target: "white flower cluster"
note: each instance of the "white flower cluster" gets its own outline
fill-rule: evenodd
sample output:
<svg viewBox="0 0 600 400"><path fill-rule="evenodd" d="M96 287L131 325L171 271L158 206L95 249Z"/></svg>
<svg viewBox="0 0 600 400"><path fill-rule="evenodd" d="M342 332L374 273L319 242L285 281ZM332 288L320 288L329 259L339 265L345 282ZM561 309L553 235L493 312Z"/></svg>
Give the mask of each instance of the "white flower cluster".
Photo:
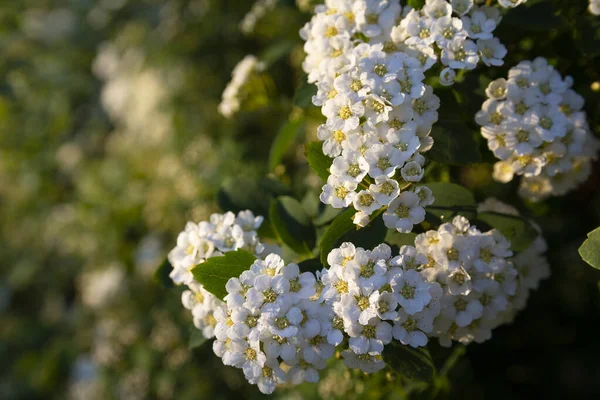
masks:
<svg viewBox="0 0 600 400"><path fill-rule="evenodd" d="M391 41L391 30L401 12L399 2L331 0L316 8L316 16L301 30L301 35L306 41L304 48L307 53L303 66L309 77L309 82L316 82L319 89L312 102L321 107L328 121L318 128L318 136L323 142L323 153L334 159L327 182L320 197L322 202L336 208L343 208L352 205L357 211L354 223L364 226L373 212L388 207L386 225L402 232L410 231L413 225L423 221L425 213L423 207L433 203L431 191L425 187L402 191L423 178L425 159L421 154L431 148L433 141L429 134L438 117L439 100L433 93L432 88L424 84L423 68L417 59L399 50Z"/></svg>
<svg viewBox="0 0 600 400"><path fill-rule="evenodd" d="M513 312L506 314L506 322L511 322L517 311L524 309L530 294L532 290L538 289L540 282L550 276L550 269L548 261L545 255L548 248L547 244L542 235L541 230L537 225L532 222L533 226L538 232L538 236L528 248L516 254L513 259L514 264L519 273L519 283L516 294L512 300ZM479 204L478 212L495 212L509 215L518 216L519 212L513 207L501 202L494 198L489 198Z"/></svg>
<svg viewBox="0 0 600 400"><path fill-rule="evenodd" d="M413 267L426 260L415 259L414 249L404 247L399 256L392 258L391 250L388 245L382 244L370 251L355 247L352 243L343 243L341 247L331 251L328 256L329 270L323 270L322 279L323 287L322 298L332 311L328 323L332 328L327 338L330 344L337 345L341 343L345 334L349 337L348 344L349 348L342 352L346 366L359 369L370 374L385 367L382 357L384 346L394 338L406 345L417 347L426 345L428 341L427 336L433 329L433 321L440 311L439 300L443 293L440 284L427 282L422 274Z"/></svg>
<svg viewBox="0 0 600 400"><path fill-rule="evenodd" d="M600 0L590 0L589 2L589 6L588 8L590 13L597 16L600 16Z"/></svg>
<svg viewBox="0 0 600 400"><path fill-rule="evenodd" d="M492 35L501 19L500 12L497 8L483 5L475 6L473 0L427 0L423 8L419 10L413 9L409 11L405 7L405 15L398 26L392 30L391 38L398 46L408 53L416 55L425 70L431 68L436 62L440 62L445 67L440 74L440 83L448 86L453 84L456 76L456 70L473 70L481 60L486 66L498 66L503 64L503 59L508 50ZM514 6L521 2L507 0L499 4Z"/></svg>
<svg viewBox="0 0 600 400"><path fill-rule="evenodd" d="M573 79L569 77L564 78L543 58L536 58L533 62L525 61L510 69L508 79L499 79L490 83L486 91L488 98L476 116L476 122L482 126L481 133L488 141L488 147L500 161L494 166L494 179L505 183L511 181L514 175L522 175L520 195L535 202L551 195L562 195L571 190L586 179L590 175L591 162L596 156L598 144L591 134L583 111L584 99L572 90Z"/></svg>
<svg viewBox="0 0 600 400"><path fill-rule="evenodd" d="M258 260L238 278L231 278L227 284L226 308L219 308L214 315L217 321L215 331L216 339L213 344L214 353L221 358L224 364L242 369L247 380L252 384L256 384L262 393L271 394L275 389L276 385L284 383L299 384L304 381L315 382L319 380L319 370L325 368L328 359L333 356L334 346L327 341L329 327L323 322L326 310L319 299L317 282L314 274L310 272L301 273L297 264L285 265L281 257L275 254L269 254L264 260Z"/></svg>
<svg viewBox="0 0 600 400"><path fill-rule="evenodd" d="M227 118L231 118L234 114L238 112L241 106L241 92L253 73L258 71L262 71L265 65L253 55L248 55L238 63L232 72L232 80L229 82L222 95L222 100L218 107L218 110L220 114Z"/></svg>
<svg viewBox="0 0 600 400"><path fill-rule="evenodd" d="M369 251L347 242L329 252L327 259L329 267L316 274L301 271L297 264L286 264L278 254L272 254L257 260L238 277L230 278L226 285L225 303L218 301L211 315L213 322L209 328L216 338L212 348L225 365L241 368L247 380L266 394L272 393L277 385L319 381L319 370L324 369L338 346L344 346L341 355L347 367L373 373L384 368L383 353L385 346L393 340L415 348L427 345L429 337L437 337L442 345L449 346L453 340L466 344L474 341L481 342L490 338L492 329L513 319L517 312L524 307L530 291L537 288L541 280L550 274L545 256L546 244L540 236L532 246L514 257L508 240L496 230L483 233L471 226L468 220L460 216L436 230L416 236L415 246L403 246L396 257L388 245L382 244ZM479 206L479 211L491 211L517 215L517 211L492 198ZM181 248L186 248L188 239L182 239ZM202 294L212 296L200 288Z"/></svg>
<svg viewBox="0 0 600 400"><path fill-rule="evenodd" d="M236 215L232 212L211 215L210 221L203 221L199 223L188 222L184 231L180 233L177 239L177 246L168 254L168 260L173 267L170 276L175 284L184 284L189 288L181 294L183 306L192 312L194 325L203 332L203 336L208 339L214 337L214 330L216 323L214 315L217 310L222 310L225 305L222 301L212 294L205 290L199 282L195 281L191 270L211 257L220 256L227 252L244 249L259 256L267 250L265 245L260 242L256 231L263 222L263 217L254 215L250 210L240 212ZM278 251L270 248L269 252Z"/></svg>
<svg viewBox="0 0 600 400"><path fill-rule="evenodd" d="M464 217L458 216L450 223L443 224L437 231L433 230L417 236L415 243L416 250L422 259L419 269L429 282L437 282L443 287L443 295L440 300L441 308L439 316L434 320L432 337L437 337L442 345L450 346L453 340L466 344L474 341L480 343L490 338L492 329L512 320L517 312L525 305L529 291L536 287L542 277L544 268L536 264L530 265L537 275L527 282L519 273L526 273L530 262L537 262L541 258L541 249L534 244L528 254L518 255L514 261L510 243L500 232L493 230L483 233L473 226Z"/></svg>

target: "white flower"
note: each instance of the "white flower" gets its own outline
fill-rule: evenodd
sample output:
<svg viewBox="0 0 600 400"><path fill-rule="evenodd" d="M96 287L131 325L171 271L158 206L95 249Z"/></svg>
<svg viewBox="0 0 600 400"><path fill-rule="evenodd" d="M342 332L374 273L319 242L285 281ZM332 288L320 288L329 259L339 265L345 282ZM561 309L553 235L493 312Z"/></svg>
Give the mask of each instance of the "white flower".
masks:
<svg viewBox="0 0 600 400"><path fill-rule="evenodd" d="M434 25L435 33L434 32L435 40L439 47L444 48L450 45L455 40L465 40L468 32L463 29L463 21L460 19L447 16L437 20Z"/></svg>
<svg viewBox="0 0 600 400"><path fill-rule="evenodd" d="M372 214L376 210L382 207L382 205L378 203L375 199L374 195L368 190L360 190L355 197L353 202L354 206L358 211L362 212L367 215Z"/></svg>
<svg viewBox="0 0 600 400"><path fill-rule="evenodd" d="M365 109L362 102L356 102L349 98L339 95L333 98L334 99L329 100L323 105L322 110L323 114L328 118L327 122L330 128L334 130L340 130L347 132L357 128L359 126L360 118L364 115Z"/></svg>
<svg viewBox="0 0 600 400"><path fill-rule="evenodd" d="M430 289L430 284L426 282L421 274L415 269L399 270L390 280L390 285L397 301L405 312L411 315L422 311L431 300Z"/></svg>
<svg viewBox="0 0 600 400"><path fill-rule="evenodd" d="M425 207L434 203L435 199L431 190L426 186L420 186L416 188L414 192L418 195L419 199L419 204L423 207Z"/></svg>
<svg viewBox="0 0 600 400"><path fill-rule="evenodd" d="M404 180L408 182L416 182L420 181L423 177L424 173L424 169L422 167L417 161L412 161L405 164L401 169L401 175Z"/></svg>
<svg viewBox="0 0 600 400"><path fill-rule="evenodd" d="M478 49L476 44L472 41L467 39L457 38L453 40L443 49L441 59L442 63L454 69L474 69L479 61L479 57L477 54Z"/></svg>
<svg viewBox="0 0 600 400"><path fill-rule="evenodd" d="M338 129L339 130L334 130L330 128L327 124L323 124L318 127L317 131L317 135L320 140L324 141L323 146L323 153L328 156L333 158L339 156L342 152L344 144L348 138L351 134Z"/></svg>
<svg viewBox="0 0 600 400"><path fill-rule="evenodd" d="M374 178L384 176L393 177L397 167L405 161L401 152L390 143L384 145L382 144L373 146L365 152L364 156L369 166L369 175Z"/></svg>
<svg viewBox="0 0 600 400"><path fill-rule="evenodd" d="M473 0L451 0L451 3L453 11L458 14L462 16L463 15L470 11L470 10L473 6Z"/></svg>
<svg viewBox="0 0 600 400"><path fill-rule="evenodd" d="M392 325L384 321L379 321L373 320L367 325L362 325L356 324L351 326L348 332L350 336L349 345L350 349L357 354L363 354L372 353L379 354L383 351L384 345L389 343L392 339Z"/></svg>
<svg viewBox="0 0 600 400"><path fill-rule="evenodd" d="M491 82L486 89L486 95L490 98L497 100L505 100L508 90L507 85L507 81L503 78L501 78Z"/></svg>
<svg viewBox="0 0 600 400"><path fill-rule="evenodd" d="M360 183L367 174L370 168L369 164L360 152L352 151L348 151L334 160L330 168L331 174L343 180L358 183Z"/></svg>
<svg viewBox="0 0 600 400"><path fill-rule="evenodd" d="M469 37L473 39L483 39L485 40L493 38L493 32L496 28L496 22L493 18L488 18L484 12L480 11L476 11L467 16L462 17L462 20L464 28L467 32Z"/></svg>
<svg viewBox="0 0 600 400"><path fill-rule="evenodd" d="M414 348L425 346L429 341L425 332L431 332L434 315L428 311L421 312L415 315L410 315L402 310L400 310L398 317L394 322L393 330L393 337L401 342L402 344L409 345Z"/></svg>
<svg viewBox="0 0 600 400"><path fill-rule="evenodd" d="M377 202L382 205L389 205L400 193L400 189L397 181L386 176L382 175L375 178L375 183L370 185L369 190Z"/></svg>
<svg viewBox="0 0 600 400"><path fill-rule="evenodd" d="M500 66L504 64L503 59L507 53L506 47L500 43L500 42L496 37L491 39L481 39L477 41L477 47L482 60L487 66Z"/></svg>
<svg viewBox="0 0 600 400"><path fill-rule="evenodd" d="M350 180L343 180L334 175L330 175L327 180L327 184L323 186L321 195L320 196L320 200L325 204L329 204L335 208L345 208L352 203L356 194L357 183Z"/></svg>
<svg viewBox="0 0 600 400"><path fill-rule="evenodd" d="M449 86L453 85L456 77L456 72L452 69L447 67L442 70L440 74L440 83L444 86Z"/></svg>
<svg viewBox="0 0 600 400"><path fill-rule="evenodd" d="M286 377L285 372L280 367L278 362L274 359L267 359L267 360L262 368L254 367L251 373L245 375L251 384L256 384L261 392L265 394L269 394L273 393L277 384L285 383Z"/></svg>
<svg viewBox="0 0 600 400"><path fill-rule="evenodd" d="M511 163L501 161L494 163L493 177L496 181L504 183L508 183L513 179L514 173Z"/></svg>
<svg viewBox="0 0 600 400"><path fill-rule="evenodd" d="M445 0L428 0L422 10L425 15L431 18L440 20L439 19L450 16L452 12L452 8L450 4Z"/></svg>
<svg viewBox="0 0 600 400"><path fill-rule="evenodd" d="M410 232L412 229L414 224L418 224L424 221L425 215L425 211L419 204L419 197L417 194L410 192L402 192L397 199L393 201L383 215L383 219L387 227L391 229L395 229L402 233Z"/></svg>

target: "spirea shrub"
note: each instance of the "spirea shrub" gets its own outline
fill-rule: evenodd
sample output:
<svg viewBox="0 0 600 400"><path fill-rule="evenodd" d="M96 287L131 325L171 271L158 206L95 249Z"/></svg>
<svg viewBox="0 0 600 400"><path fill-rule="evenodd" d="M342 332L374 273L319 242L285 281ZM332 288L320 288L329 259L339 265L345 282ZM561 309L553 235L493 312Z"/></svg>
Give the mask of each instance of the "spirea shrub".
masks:
<svg viewBox="0 0 600 400"><path fill-rule="evenodd" d="M246 186L226 188L218 196L225 214L213 214L208 222L188 223L158 274L168 275L176 285L186 285L181 301L205 339L213 339L213 351L225 365L241 369L247 381L269 395L279 386L291 387L306 382L316 382L333 359L342 359L345 366L371 375L389 367L403 379L430 381L436 370L430 349L465 345L492 340L495 328L511 323L526 306L529 296L551 272L545 255L547 248L540 226L513 206L489 197L479 204L471 191L450 181L457 178L447 166L482 161L476 136L466 133L458 118L439 117L449 95L467 105L459 90L474 71L502 66L511 46L504 46L495 34L505 12L528 2L524 0L475 1L467 0L388 1L384 0L328 0L316 6L309 22L300 30L305 56L302 67L306 75L293 101L296 107L274 142L268 162L277 175L285 151L305 123L319 140L306 145L304 154L315 175L313 185L321 193L293 189L271 176L256 186L256 193L243 193ZM478 124L496 163L486 178L506 183L521 175L519 196L538 202L550 196L562 196L586 180L599 148L583 110L584 99L572 89L574 79L564 76L544 57L522 62L508 70L508 77L485 82L485 101L471 123ZM219 111L229 118L241 108L244 87L251 74L268 66L256 57L248 56L234 69L232 81L225 90ZM599 239L591 233L589 247Z"/></svg>

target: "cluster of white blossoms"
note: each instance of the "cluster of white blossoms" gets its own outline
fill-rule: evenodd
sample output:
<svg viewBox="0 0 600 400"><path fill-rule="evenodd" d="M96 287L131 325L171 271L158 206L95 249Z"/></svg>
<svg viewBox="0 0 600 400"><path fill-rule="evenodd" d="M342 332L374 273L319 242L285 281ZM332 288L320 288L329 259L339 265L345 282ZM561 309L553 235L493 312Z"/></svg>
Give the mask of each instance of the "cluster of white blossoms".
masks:
<svg viewBox="0 0 600 400"><path fill-rule="evenodd" d="M406 7L404 17L392 31L391 37L394 43L407 53L415 55L421 62L424 70L431 68L435 63L439 62L445 67L440 74L440 83L447 86L453 85L456 75L456 70L473 70L481 60L486 66L496 66L503 65L503 58L507 54L507 50L493 34L501 19L499 8L484 5L480 6L475 5L473 0L427 0L422 10L413 9L407 12ZM514 7L520 2L504 1Z"/></svg>
<svg viewBox="0 0 600 400"><path fill-rule="evenodd" d="M510 248L510 242L496 230L483 233L471 226L464 217L458 216L450 223L442 224L438 230L432 230L417 236L415 243L417 253L421 255L420 270L429 282L437 282L443 287L440 315L435 319L432 335L439 338L440 344L450 346L453 340L466 344L474 341L481 342L490 338L492 329L499 325L503 320L503 313L509 309L510 297L516 295L518 271L509 259L513 254Z"/></svg>
<svg viewBox="0 0 600 400"><path fill-rule="evenodd" d="M528 248L517 253L512 260L519 273L519 283L516 294L511 301L512 311L504 314L506 322L511 322L518 311L520 311L525 308L527 301L532 290L538 289L540 282L550 276L550 267L545 253L549 248L541 233L541 229L534 223L530 221L539 234ZM518 210L511 206L501 202L494 198L489 198L478 205L478 212L493 212L515 216L519 216Z"/></svg>
<svg viewBox="0 0 600 400"><path fill-rule="evenodd" d="M591 134L583 111L584 99L572 90L573 79L569 77L564 78L543 58L536 58L533 62L525 61L510 69L508 79L499 79L490 83L486 91L488 98L476 116L476 122L482 126L481 133L488 141L488 147L500 161L494 165L494 179L505 183L511 181L514 175L522 175L520 195L535 202L551 195L562 195L576 187L590 175L591 162L596 156L598 145L597 141Z"/></svg>
<svg viewBox="0 0 600 400"><path fill-rule="evenodd" d="M316 82L319 89L312 102L321 108L328 121L318 128L318 136L323 142L323 153L334 159L330 171L330 175L320 197L322 202L336 208L344 208L352 205L357 211L354 222L362 227L370 221L369 216L378 210L387 209L386 226L404 232L410 231L413 225L423 221L425 213L423 207L433 203L431 191L425 187L409 188L423 178L425 159L421 154L431 148L433 141L429 134L438 117L439 100L433 93L432 88L424 84L423 69L418 59L390 45L392 28L401 12L399 2L377 1L353 1L337 0L316 7L316 14L300 33L306 41L304 48L307 54L303 66L309 77L309 82Z"/></svg>
<svg viewBox="0 0 600 400"><path fill-rule="evenodd" d="M391 248L385 244L381 244L371 251L356 247L351 243L345 243L328 254L329 269L323 270L321 278L323 285L322 298L332 311L327 322L332 329L328 334L327 339L329 343L336 346L343 342L344 334L348 337L348 349L342 352L346 366L353 368L358 368L370 374L385 367L381 354L385 346L395 339L406 345L414 347L424 346L428 343L427 335L433 331L433 321L440 311L440 299L443 293L440 285L435 282L428 282L416 267L427 260L418 260L412 247L404 246L397 257L392 257Z"/></svg>
<svg viewBox="0 0 600 400"><path fill-rule="evenodd" d="M385 211L384 218L387 227L402 232L411 232L413 225L424 221L425 207L434 201L429 188L415 185L423 178L425 161L423 154L434 146L430 131L438 118L439 99L430 86L424 84L425 72L438 62L448 67L442 72L441 83L453 84L456 69L474 69L481 58L486 65L501 65L506 50L492 34L500 20L498 8L476 5L470 0L428 0L421 11L401 6L399 1L377 0L327 0L324 5L316 6L314 18L301 29L300 35L306 41L304 48L307 55L303 67L310 83L316 83L318 91L311 101L322 109L327 122L318 128L318 138L323 141L323 153L334 159L320 198L322 202L336 208L354 207L357 211L354 222L361 226L368 224L373 213ZM521 2L506 2L514 7Z"/></svg>
<svg viewBox="0 0 600 400"><path fill-rule="evenodd" d="M264 68L264 64L252 55L246 55L235 67L232 72L232 79L226 87L222 95L222 100L218 107L218 110L220 114L227 118L231 118L234 114L238 112L241 106L242 98L242 92L244 87L248 82L253 73L262 71Z"/></svg>
<svg viewBox="0 0 600 400"><path fill-rule="evenodd" d="M320 379L318 371L326 367L327 360L334 355L334 345L327 342L328 332L331 328L324 323L328 311L319 299L317 280L312 272L301 273L297 264L285 265L280 255L270 254L264 260L257 260L237 278L231 278L227 284L226 308L219 309L214 315L217 321L215 331L216 339L213 343L213 350L222 360L224 364L242 369L247 380L252 384L256 384L262 393L271 394L278 384L289 383L296 385L305 382L316 382Z"/></svg>
<svg viewBox="0 0 600 400"><path fill-rule="evenodd" d="M184 231L180 233L177 239L177 246L168 254L168 260L173 267L170 276L174 283L179 285L184 284L189 288L181 294L183 306L192 312L194 325L203 332L203 336L208 339L214 337L214 329L217 323L214 316L215 312L224 308L225 303L204 289L202 285L195 280L191 271L196 266L204 262L209 258L222 255L227 252L243 249L259 256L267 252L277 252L278 248L268 247L259 241L256 231L263 222L263 217L254 215L251 211L247 210L238 213L212 214L209 221L203 221L199 223L188 222Z"/></svg>
<svg viewBox="0 0 600 400"><path fill-rule="evenodd" d="M215 337L212 350L227 365L242 369L246 379L263 393L270 394L281 384L296 384L319 381L319 371L324 369L338 348L346 366L371 374L384 368L383 350L393 340L415 348L425 346L431 337L437 337L442 345L449 346L454 340L466 344L474 341L481 342L490 338L492 329L513 319L517 312L524 307L530 291L537 288L541 280L550 274L545 256L546 245L541 236L527 249L513 257L510 242L496 230L483 233L460 216L434 230L418 235L413 246L402 246L396 256L387 244L381 244L372 250L366 250L347 242L332 250L327 257L328 268L316 273L302 272L296 263L285 264L280 255L273 253L258 241L255 232L263 220L248 211L236 215L232 213L212 215L210 222L188 225L178 239L178 245L168 256L174 267L171 276L175 282L187 284L190 289L183 294L183 305L192 310L195 324L207 338ZM259 258L239 276L228 279L224 303L208 292L193 278L190 269L210 257L242 247L264 257ZM479 210L518 215L516 210L492 198L480 205Z"/></svg>
<svg viewBox="0 0 600 400"><path fill-rule="evenodd" d="M588 8L591 14L595 15L600 16L600 0L590 0L589 2L589 6Z"/></svg>

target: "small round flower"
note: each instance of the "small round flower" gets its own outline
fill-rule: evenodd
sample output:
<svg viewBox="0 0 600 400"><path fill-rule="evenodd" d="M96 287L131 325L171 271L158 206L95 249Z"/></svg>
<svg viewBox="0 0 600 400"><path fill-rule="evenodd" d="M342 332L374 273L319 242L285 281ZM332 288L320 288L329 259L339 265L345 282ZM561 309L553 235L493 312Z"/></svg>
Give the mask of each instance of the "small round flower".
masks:
<svg viewBox="0 0 600 400"><path fill-rule="evenodd" d="M416 269L410 269L405 271L399 270L390 280L390 285L397 301L405 312L412 315L421 311L428 305L431 300L430 289L430 284L424 280L423 276Z"/></svg>
<svg viewBox="0 0 600 400"><path fill-rule="evenodd" d="M362 212L367 215L372 214L376 210L383 206L375 200L374 194L367 190L360 190L355 197L353 202L354 206L358 211Z"/></svg>
<svg viewBox="0 0 600 400"><path fill-rule="evenodd" d="M451 68L447 67L442 70L440 74L440 83L444 86L449 86L453 85L456 77L456 72Z"/></svg>
<svg viewBox="0 0 600 400"><path fill-rule="evenodd" d="M324 204L328 204L335 208L345 208L352 203L356 194L357 183L350 180L344 180L334 175L330 175L327 180L327 184L323 186L321 196L320 194L320 199Z"/></svg>
<svg viewBox="0 0 600 400"><path fill-rule="evenodd" d="M399 183L395 180L386 176L379 176L375 179L375 183L370 185L369 190L377 202L382 205L389 205L400 193Z"/></svg>
<svg viewBox="0 0 600 400"><path fill-rule="evenodd" d="M331 174L342 180L351 182L360 183L367 174L369 170L369 164L360 152L353 151L349 151L342 154L342 156L335 158L330 168Z"/></svg>
<svg viewBox="0 0 600 400"><path fill-rule="evenodd" d="M402 233L406 233L412 231L414 224L418 224L424 221L425 217L425 210L419 205L420 201L419 196L412 192L402 192L397 199L393 201L383 215L383 219L387 227L391 229L395 229Z"/></svg>
<svg viewBox="0 0 600 400"><path fill-rule="evenodd" d="M442 63L453 69L465 69L470 70L475 68L479 60L479 56L477 54L478 50L477 46L472 40L457 38L453 40L443 49L441 59Z"/></svg>

